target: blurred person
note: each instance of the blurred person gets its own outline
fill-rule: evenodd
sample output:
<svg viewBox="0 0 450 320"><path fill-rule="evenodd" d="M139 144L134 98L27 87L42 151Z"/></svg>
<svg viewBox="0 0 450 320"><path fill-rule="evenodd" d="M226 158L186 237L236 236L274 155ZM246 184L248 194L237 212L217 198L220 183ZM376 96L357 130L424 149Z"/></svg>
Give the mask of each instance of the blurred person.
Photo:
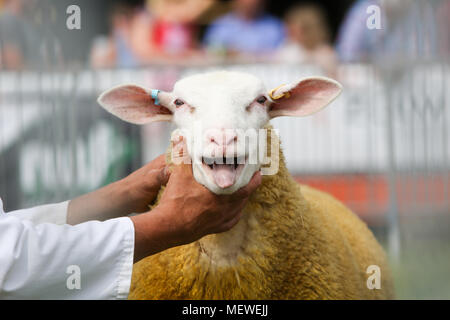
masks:
<svg viewBox="0 0 450 320"><path fill-rule="evenodd" d="M156 53L171 55L178 55L187 53L197 47L196 38L196 21L201 14L213 4L213 0L148 0L148 6L153 17L151 36L151 40Z"/></svg>
<svg viewBox="0 0 450 320"><path fill-rule="evenodd" d="M109 15L109 20L111 31L110 36L106 37L103 36L95 38L91 53L91 64L95 67L110 67L114 66L119 67L136 67L139 63L139 59L131 42L132 36L132 27L136 12L135 8L125 2L120 2L113 5Z"/></svg>
<svg viewBox="0 0 450 320"><path fill-rule="evenodd" d="M188 58L196 56L198 47L196 39L196 19L213 4L213 0L148 0L144 8L134 8L125 2L116 4L111 12L111 34L108 38L100 37L95 40L91 55L91 64L95 67L132 67L161 60L174 58L176 62L179 57Z"/></svg>
<svg viewBox="0 0 450 320"><path fill-rule="evenodd" d="M34 67L38 65L41 60L41 57L39 36L29 18L35 4L34 0L4 0L2 10L0 14L0 66L5 69L22 69L26 67Z"/></svg>
<svg viewBox="0 0 450 320"><path fill-rule="evenodd" d="M333 74L337 61L335 53L333 48L330 44L330 32L323 12L321 8L313 4L297 5L289 10L285 17L285 21L287 32L287 38L284 44L278 51L275 58L281 62L292 63L302 63L315 64L320 66L329 74Z"/></svg>
<svg viewBox="0 0 450 320"><path fill-rule="evenodd" d="M195 58L198 54L196 37L197 33L197 27L196 22L200 15L211 6L214 0L147 0L145 7L136 14L131 25L130 40L131 45L141 64L155 62L162 60L168 60L174 62L179 62L181 56L182 60Z"/></svg>
<svg viewBox="0 0 450 320"><path fill-rule="evenodd" d="M448 60L450 53L450 1L444 0L438 3L435 10L437 18L438 34L439 52L440 58L444 58L444 59Z"/></svg>
<svg viewBox="0 0 450 320"><path fill-rule="evenodd" d="M216 51L224 51L230 54L260 54L271 53L283 43L285 35L284 27L281 21L265 12L265 0L234 0L232 4L233 11L213 22L206 32L204 39L204 45L209 49Z"/></svg>
<svg viewBox="0 0 450 320"><path fill-rule="evenodd" d="M367 27L367 18L368 20L367 8L372 5L380 5L380 1L376 0L358 0L350 9L345 18L340 28L338 35L336 47L340 61L345 62L359 62L368 61L370 54L375 48L384 31L382 30L369 30ZM381 21L386 21L385 17L382 13Z"/></svg>
<svg viewBox="0 0 450 320"><path fill-rule="evenodd" d="M437 53L436 22L431 4L425 1L405 0L359 0L350 10L340 29L336 47L340 60L344 62L379 62L383 64L386 58L398 62L407 60L428 59L435 57ZM367 8L372 5L377 5L380 9L381 29L369 29L366 22L371 13L367 13Z"/></svg>

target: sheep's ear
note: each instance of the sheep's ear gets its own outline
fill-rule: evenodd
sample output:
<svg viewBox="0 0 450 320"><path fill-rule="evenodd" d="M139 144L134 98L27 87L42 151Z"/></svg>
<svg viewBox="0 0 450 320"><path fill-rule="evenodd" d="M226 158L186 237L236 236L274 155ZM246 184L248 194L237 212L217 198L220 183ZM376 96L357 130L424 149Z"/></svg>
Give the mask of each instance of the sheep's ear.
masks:
<svg viewBox="0 0 450 320"><path fill-rule="evenodd" d="M171 109L167 106L171 106L171 94L166 92L158 91L153 91L156 95L154 99L152 96L152 92L136 85L122 85L106 91L99 96L98 102L104 109L121 119L128 122L136 124L145 124L158 121L171 121L173 116Z"/></svg>
<svg viewBox="0 0 450 320"><path fill-rule="evenodd" d="M313 77L303 79L297 82L286 85L283 85L270 91L269 95L273 102L269 110L269 116L272 118L280 116L296 116L300 117L309 115L318 112L334 100L339 95L342 90L342 86L338 82L328 78L320 77Z"/></svg>

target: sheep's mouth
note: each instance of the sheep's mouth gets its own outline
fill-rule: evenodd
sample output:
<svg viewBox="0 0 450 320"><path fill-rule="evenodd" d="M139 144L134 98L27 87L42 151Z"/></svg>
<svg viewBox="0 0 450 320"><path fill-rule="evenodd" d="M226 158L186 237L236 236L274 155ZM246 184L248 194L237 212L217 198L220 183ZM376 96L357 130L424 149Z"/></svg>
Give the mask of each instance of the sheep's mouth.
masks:
<svg viewBox="0 0 450 320"><path fill-rule="evenodd" d="M240 157L236 155L235 157L225 158L227 157L213 158L202 157L202 161L203 167L205 171L220 188L224 189L234 185L242 170L247 160L245 156Z"/></svg>

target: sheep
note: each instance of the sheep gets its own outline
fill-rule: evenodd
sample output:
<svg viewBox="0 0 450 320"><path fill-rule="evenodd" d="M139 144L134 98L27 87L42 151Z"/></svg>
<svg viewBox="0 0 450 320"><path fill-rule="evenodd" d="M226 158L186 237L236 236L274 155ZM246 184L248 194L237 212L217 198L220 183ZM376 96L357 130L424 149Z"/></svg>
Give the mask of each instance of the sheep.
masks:
<svg viewBox="0 0 450 320"><path fill-rule="evenodd" d="M393 286L385 253L365 224L343 204L330 195L294 181L287 169L281 148L271 148L280 144L278 137L269 123L270 119L279 116L306 116L319 111L335 99L341 92L341 84L331 79L320 77L311 77L267 91L261 80L250 74L225 71L218 71L190 76L177 81L172 92L149 90L133 85L119 86L103 93L97 101L108 111L126 121L137 124L149 123L155 121L173 121L177 126L173 136L183 136L192 164L193 175L197 181L216 194L229 194L246 185L256 171L266 168L259 157L256 162L249 161L262 149L266 150L272 163L278 163L278 170L263 176L262 183L249 199L239 223L227 232L209 235L191 244L176 247L143 259L134 265L129 299L390 299L394 297ZM240 130L264 129L268 132L266 136L259 134L266 144L245 146L245 137ZM370 286L371 274L367 272L372 266L379 267L379 286ZM167 162L173 161L174 146L168 149ZM162 187L155 206L163 191ZM193 134L197 129L201 134Z"/></svg>

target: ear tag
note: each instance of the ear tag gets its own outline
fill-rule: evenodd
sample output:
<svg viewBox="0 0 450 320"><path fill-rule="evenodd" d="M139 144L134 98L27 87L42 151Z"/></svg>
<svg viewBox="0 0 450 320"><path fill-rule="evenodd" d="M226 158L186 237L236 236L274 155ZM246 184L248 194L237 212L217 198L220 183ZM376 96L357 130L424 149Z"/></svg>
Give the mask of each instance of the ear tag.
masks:
<svg viewBox="0 0 450 320"><path fill-rule="evenodd" d="M291 95L289 91L288 91L276 96L274 96L274 92L285 85L286 84L283 84L271 90L268 95L269 95L272 100L278 100L284 98L289 98Z"/></svg>
<svg viewBox="0 0 450 320"><path fill-rule="evenodd" d="M159 98L158 100L158 95L160 91L161 90L153 89L151 91L151 96L154 100L155 105L160 105Z"/></svg>

